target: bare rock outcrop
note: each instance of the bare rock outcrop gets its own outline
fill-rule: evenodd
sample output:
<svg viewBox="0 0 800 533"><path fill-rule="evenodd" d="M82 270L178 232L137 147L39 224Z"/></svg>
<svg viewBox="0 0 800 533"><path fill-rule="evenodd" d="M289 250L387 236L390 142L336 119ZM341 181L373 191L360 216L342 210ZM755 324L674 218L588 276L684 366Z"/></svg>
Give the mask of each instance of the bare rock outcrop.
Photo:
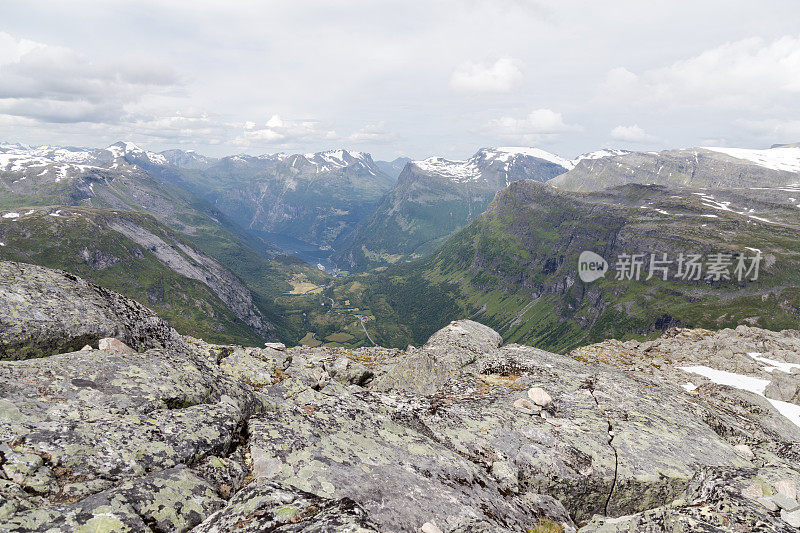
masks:
<svg viewBox="0 0 800 533"><path fill-rule="evenodd" d="M88 344L96 347L101 338L114 337L137 350L168 346L181 342L180 337L169 325L145 307L119 294L87 282L66 272L16 262L0 262L0 359L27 359L78 350Z"/></svg>
<svg viewBox="0 0 800 533"><path fill-rule="evenodd" d="M745 329L716 332L680 329L648 343L608 341L564 356L501 341L496 332L472 321L456 321L435 334L422 348L406 350L219 346L178 336L164 324L147 330L136 325L152 315L119 295L110 306L98 289L61 272L5 263L0 285L2 324L24 324L42 314L50 335L85 339L87 335L112 335L138 350L111 349L118 344L107 341L101 350L41 342L12 329L16 349L31 341L36 358L0 361L0 531L153 531L400 532L439 531L446 533L553 531L577 532L735 531L796 532L797 488L800 483L800 428L780 400L769 397L767 378L781 372L780 392L791 379L800 333ZM755 392L715 382L686 369L724 365L764 387Z"/></svg>

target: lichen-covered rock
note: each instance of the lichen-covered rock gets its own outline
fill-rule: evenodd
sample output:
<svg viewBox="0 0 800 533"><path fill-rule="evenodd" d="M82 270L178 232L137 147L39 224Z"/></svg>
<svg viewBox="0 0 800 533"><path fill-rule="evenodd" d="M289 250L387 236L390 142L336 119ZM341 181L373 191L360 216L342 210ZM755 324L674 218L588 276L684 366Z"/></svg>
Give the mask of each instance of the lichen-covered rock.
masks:
<svg viewBox="0 0 800 533"><path fill-rule="evenodd" d="M721 331L675 330L650 343L608 341L564 356L518 345L503 346L497 333L470 320L451 323L420 349L398 350L214 346L157 326L153 337L128 321L150 317L124 297L110 306L96 288L57 272L5 264L6 271L16 270L28 281L0 277L0 319L16 327L9 338L22 343L31 330L43 334L13 353L25 359L0 361L0 531L246 531L366 533L370 531L468 533L502 533L553 530L595 532L728 531L795 532L800 456L800 427L776 409L774 394L791 402L800 333L743 329ZM720 367L778 385L754 393L709 381L680 369L688 364ZM136 352L104 340L102 348L51 354L40 340L58 334L79 342L100 331L136 348ZM28 330L21 327L42 308L52 315ZM75 290L63 321L58 320L62 297Z"/></svg>
<svg viewBox="0 0 800 533"><path fill-rule="evenodd" d="M46 356L77 350L88 344L96 346L101 338L114 337L137 350L167 346L181 341L179 335L166 323L145 307L112 291L104 289L65 272L22 263L0 261L0 359L23 359Z"/></svg>
<svg viewBox="0 0 800 533"><path fill-rule="evenodd" d="M665 531L680 533L758 531L792 533L797 531L796 527L792 526L777 513L770 511L758 502L738 495L731 483L731 476L736 477L738 472L710 469L698 471L683 499L677 500L668 505L647 510L637 514L614 518L597 516L588 524L579 530L579 533L661 533Z"/></svg>
<svg viewBox="0 0 800 533"><path fill-rule="evenodd" d="M425 345L418 350L411 350L398 360L381 376L376 380L375 387L381 389L401 389L431 395L439 387L455 376L470 370L476 371L475 365L480 360L486 360L502 343L502 339L498 333L486 326L470 320L460 320L452 323L433 335Z"/></svg>
<svg viewBox="0 0 800 533"><path fill-rule="evenodd" d="M223 533L234 531L245 533L271 531L282 532L327 533L364 533L381 531L369 520L367 513L354 502L347 499L332 500L276 483L262 480L252 484L232 498L226 508L211 516L198 527L193 530L197 533Z"/></svg>
<svg viewBox="0 0 800 533"><path fill-rule="evenodd" d="M227 451L236 433L255 407L255 399L245 385L231 379L222 372L183 351L150 350L141 354L120 355L103 351L77 352L38 359L0 363L0 380L3 384L3 400L17 408L12 418L0 418L0 437L5 442L14 444L15 449L44 458L46 467L59 472L58 481L65 483L73 478L88 479L122 479L196 460L204 456Z"/></svg>
<svg viewBox="0 0 800 533"><path fill-rule="evenodd" d="M183 466L179 466L126 482L115 488L97 493L74 503L49 506L18 513L0 525L2 531L17 532L45 531L52 532L139 532L144 531L187 532L225 504L210 485Z"/></svg>

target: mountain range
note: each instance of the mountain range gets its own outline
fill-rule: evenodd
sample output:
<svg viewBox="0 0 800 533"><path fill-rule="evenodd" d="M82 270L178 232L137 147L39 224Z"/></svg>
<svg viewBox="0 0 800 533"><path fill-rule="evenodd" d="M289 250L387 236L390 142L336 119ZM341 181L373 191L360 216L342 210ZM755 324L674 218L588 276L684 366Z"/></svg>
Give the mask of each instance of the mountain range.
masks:
<svg viewBox="0 0 800 533"><path fill-rule="evenodd" d="M714 188L776 186L797 184L800 171L800 148L796 145L783 145L764 150L729 148L696 148L655 152L631 152L605 157L578 161L573 169L553 179L550 183L557 187L575 191L595 191L614 186L629 183L652 184L697 188Z"/></svg>
<svg viewBox="0 0 800 533"><path fill-rule="evenodd" d="M537 148L501 147L482 149L466 161L454 161L439 157L409 162L401 173L395 186L383 199L373 214L358 225L354 232L343 240L333 257L334 262L345 268L359 270L424 256L432 251L446 237L472 220L486 209L498 191L519 179L547 181L568 171L581 159L605 157L622 151L603 151L584 155L572 162Z"/></svg>
<svg viewBox="0 0 800 533"><path fill-rule="evenodd" d="M796 269L800 155L799 145L780 145L769 149L697 148L648 153L606 149L566 159L540 149L512 147L484 148L463 162L436 156L421 160L374 161L369 154L346 150L299 154L239 155L216 158L178 149L155 153L125 141L100 149L0 144L0 211L0 257L64 269L129 295L168 318L181 332L226 342L254 343L277 338L285 342L345 346L381 344L400 347L420 342L451 319L470 317L494 326L505 338L561 351L608 337L649 337L672 325L713 326L747 323L769 328L787 327L797 320ZM748 249L765 250L764 280L740 286L699 282L583 283L575 276L578 253L589 249L613 262L614 255L667 252L739 253ZM351 271L355 276L330 278L320 269Z"/></svg>
<svg viewBox="0 0 800 533"><path fill-rule="evenodd" d="M278 338L288 342L297 341L284 309L274 299L291 291L299 279L320 280L322 275L314 266L283 254L278 247L243 229L208 202L176 183L181 171L168 163L165 156L143 150L132 143L120 142L102 150L0 144L0 210L5 210L0 222L1 257L30 260L40 265L67 269L130 295L144 304L158 307L184 332L211 331L210 337L248 342ZM220 277L236 282L239 295L226 303L210 287L216 283L210 273L195 270L188 276L181 269L185 259L192 263L214 263ZM180 261L170 261L176 254L159 255L160 244L148 247L115 229L131 223L156 236L177 250ZM163 283L171 283L174 277L180 294L185 294L187 284L203 283L207 297L180 297L164 303L152 302L150 295L165 291ZM105 275L116 270L78 268L84 247L88 254L127 259L116 267L117 275ZM250 311L244 312L233 304L239 299L250 300L264 320L245 322ZM219 309L193 318L203 307ZM59 206L82 207L86 210L59 210ZM227 315L220 312L220 304L225 304ZM110 219L125 222L109 224Z"/></svg>

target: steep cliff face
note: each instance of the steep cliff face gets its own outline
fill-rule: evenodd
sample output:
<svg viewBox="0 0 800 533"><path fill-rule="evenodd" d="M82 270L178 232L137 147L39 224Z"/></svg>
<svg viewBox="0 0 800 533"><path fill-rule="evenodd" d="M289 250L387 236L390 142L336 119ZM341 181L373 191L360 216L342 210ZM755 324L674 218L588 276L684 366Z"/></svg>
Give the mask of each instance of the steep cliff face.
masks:
<svg viewBox="0 0 800 533"><path fill-rule="evenodd" d="M796 531L800 406L788 389L800 386L800 331L770 332L751 327L720 331L672 330L653 343L607 341L563 356L519 345L505 345L494 330L472 321L451 322L421 347L402 351L377 348L353 350L213 345L180 336L137 305L117 295L101 294L81 280L45 269L12 265L18 275L0 277L1 320L44 312L50 319L26 320L30 330L14 339L36 343L36 332L75 341L100 322L92 334L116 333L138 350L105 340L80 351L46 356L68 345L53 346L32 360L0 362L0 453L3 479L0 525L5 531L74 531L82 527L112 531L228 531L363 532L372 531L513 532L536 531L592 532L671 531ZM138 324L148 322L158 327L137 330Z"/></svg>

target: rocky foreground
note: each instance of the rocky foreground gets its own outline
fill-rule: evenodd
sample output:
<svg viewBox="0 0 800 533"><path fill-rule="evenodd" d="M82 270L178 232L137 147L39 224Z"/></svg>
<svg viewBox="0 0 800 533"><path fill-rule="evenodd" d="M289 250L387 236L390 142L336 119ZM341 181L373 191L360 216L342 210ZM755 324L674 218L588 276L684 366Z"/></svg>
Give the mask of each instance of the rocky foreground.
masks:
<svg viewBox="0 0 800 533"><path fill-rule="evenodd" d="M646 343L609 341L561 355L503 342L495 331L471 321L456 321L435 334L423 347L397 350L217 346L179 335L142 306L62 272L13 263L0 263L0 458L0 531L395 532L584 532L797 531L800 525L796 486L800 483L800 331L771 332L742 326L734 331L674 330L658 340Z"/></svg>

